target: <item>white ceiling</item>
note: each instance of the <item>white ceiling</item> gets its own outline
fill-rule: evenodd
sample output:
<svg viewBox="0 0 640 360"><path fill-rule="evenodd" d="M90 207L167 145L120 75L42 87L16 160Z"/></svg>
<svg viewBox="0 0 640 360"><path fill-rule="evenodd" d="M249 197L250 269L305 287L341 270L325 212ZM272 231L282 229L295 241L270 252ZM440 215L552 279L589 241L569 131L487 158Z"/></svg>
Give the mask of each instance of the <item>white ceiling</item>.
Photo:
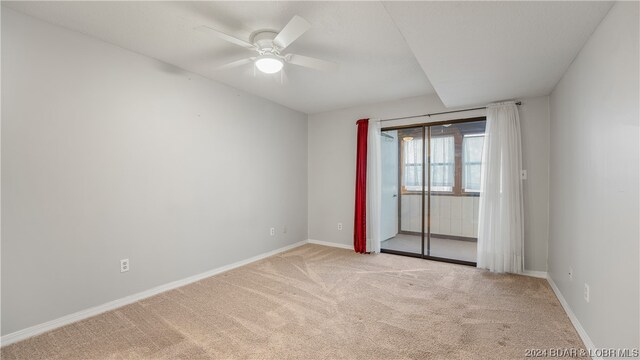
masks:
<svg viewBox="0 0 640 360"><path fill-rule="evenodd" d="M4 6L106 41L271 100L301 112L312 113L362 104L429 94L434 92L425 75L393 22L380 2L106 2L3 2ZM279 75L255 74L250 64L240 68L216 71L217 65L253 55L250 51L230 44L214 36L193 30L196 26L207 25L247 39L252 31L260 29L281 30L296 13L312 23L312 28L288 48L289 52L330 60L341 64L338 73L324 73L291 65L286 65L283 85Z"/></svg>
<svg viewBox="0 0 640 360"><path fill-rule="evenodd" d="M488 103L494 101L549 94L591 34L612 6L612 2L385 2L384 5L396 23L440 98L447 107L465 106Z"/></svg>
<svg viewBox="0 0 640 360"><path fill-rule="evenodd" d="M137 52L257 95L305 113L314 113L357 105L430 94L436 92L447 107L458 107L549 94L578 52L611 6L610 2L324 2L78 2L3 2L5 6ZM250 51L230 44L214 36L193 30L196 26L207 25L246 39L252 31L260 29L280 30L296 14L308 20L313 27L287 49L291 52L338 62L341 69L335 74L319 72L291 65L286 66L282 84L280 75L255 74L252 66L216 71L215 66L252 55ZM166 71L179 71L168 66Z"/></svg>

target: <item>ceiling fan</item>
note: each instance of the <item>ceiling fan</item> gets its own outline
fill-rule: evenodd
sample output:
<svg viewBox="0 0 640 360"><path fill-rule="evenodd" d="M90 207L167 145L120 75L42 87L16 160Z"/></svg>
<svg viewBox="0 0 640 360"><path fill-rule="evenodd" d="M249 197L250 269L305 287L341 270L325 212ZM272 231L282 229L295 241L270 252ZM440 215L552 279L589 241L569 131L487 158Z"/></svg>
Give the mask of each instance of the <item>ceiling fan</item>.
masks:
<svg viewBox="0 0 640 360"><path fill-rule="evenodd" d="M259 30L252 33L248 41L243 40L220 31L206 25L198 26L196 30L211 33L228 42L257 52L256 56L246 58L234 61L218 67L217 70L222 70L244 65L253 62L258 70L268 74L278 73L282 69L285 63L287 63L322 71L336 71L338 68L338 64L328 61L301 55L289 53L285 54L282 53L287 47L307 31L311 27L310 23L296 14L279 33L269 30Z"/></svg>

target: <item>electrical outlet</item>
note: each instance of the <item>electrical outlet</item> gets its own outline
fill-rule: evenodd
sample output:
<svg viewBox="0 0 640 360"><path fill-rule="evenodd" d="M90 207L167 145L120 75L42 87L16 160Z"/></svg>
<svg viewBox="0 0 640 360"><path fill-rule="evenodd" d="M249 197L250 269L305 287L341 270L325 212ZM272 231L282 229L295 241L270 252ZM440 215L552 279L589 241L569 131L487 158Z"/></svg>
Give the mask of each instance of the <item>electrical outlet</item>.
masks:
<svg viewBox="0 0 640 360"><path fill-rule="evenodd" d="M589 303L590 301L590 288L588 284L586 282L584 285L584 297L586 302Z"/></svg>
<svg viewBox="0 0 640 360"><path fill-rule="evenodd" d="M573 270L570 266L568 274L569 280L573 280Z"/></svg>
<svg viewBox="0 0 640 360"><path fill-rule="evenodd" d="M338 223L337 226L338 230L341 231L343 230L343 225L342 223Z"/></svg>
<svg viewBox="0 0 640 360"><path fill-rule="evenodd" d="M128 272L130 268L129 263L129 259L123 259L121 260L120 261L120 269L121 273L126 272Z"/></svg>
<svg viewBox="0 0 640 360"><path fill-rule="evenodd" d="M270 229L270 236L275 236L275 229L276 228L272 227Z"/></svg>

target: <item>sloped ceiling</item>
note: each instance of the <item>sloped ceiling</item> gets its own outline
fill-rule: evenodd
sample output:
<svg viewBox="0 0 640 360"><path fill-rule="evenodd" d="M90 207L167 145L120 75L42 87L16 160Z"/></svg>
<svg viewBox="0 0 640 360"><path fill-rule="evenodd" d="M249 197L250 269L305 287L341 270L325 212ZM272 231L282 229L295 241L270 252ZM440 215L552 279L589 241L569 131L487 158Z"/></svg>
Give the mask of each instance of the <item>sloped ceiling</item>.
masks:
<svg viewBox="0 0 640 360"><path fill-rule="evenodd" d="M612 6L612 2L419 2L278 2L274 1L252 2L139 2L125 1L11 2L3 1L2 5L44 20L94 37L246 91L305 113L314 113L363 104L436 93L447 107L482 105L495 101L549 94L593 31ZM218 65L252 55L248 50L230 44L218 38L194 30L196 26L207 25L247 39L252 31L260 29L280 30L296 14L308 20L313 27L289 48L291 52L330 60L340 64L340 70L333 74L288 65L281 76L255 73L252 65L220 71L215 69Z"/></svg>
<svg viewBox="0 0 640 360"><path fill-rule="evenodd" d="M449 107L477 105L502 100L549 94L584 44L611 7L613 2L552 2L542 1L520 2L384 2L385 7L404 37L443 103Z"/></svg>
<svg viewBox="0 0 640 360"><path fill-rule="evenodd" d="M433 88L393 22L380 2L287 2L265 1L253 2L231 1L226 2L204 1L200 2L124 1L10 2L2 1L3 5L24 13L162 61L268 99L302 112L313 113L367 103L391 100L434 93ZM282 76L254 73L251 63L239 68L216 71L217 66L235 60L253 56L253 52L226 42L214 36L194 30L196 26L207 25L247 39L252 31L263 29L281 30L294 15L300 15L311 23L312 28L288 48L289 52L325 59L339 63L341 69L335 73L324 73L287 64Z"/></svg>

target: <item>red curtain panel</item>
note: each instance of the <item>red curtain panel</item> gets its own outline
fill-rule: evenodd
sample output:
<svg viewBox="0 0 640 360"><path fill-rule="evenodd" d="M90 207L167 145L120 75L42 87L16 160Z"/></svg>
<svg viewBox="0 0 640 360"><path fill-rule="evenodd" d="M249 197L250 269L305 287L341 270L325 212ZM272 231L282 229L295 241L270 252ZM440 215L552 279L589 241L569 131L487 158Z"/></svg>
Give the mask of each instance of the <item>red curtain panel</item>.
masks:
<svg viewBox="0 0 640 360"><path fill-rule="evenodd" d="M354 235L354 250L358 253L366 253L366 193L367 171L367 149L368 127L369 119L361 119L357 121L357 148L356 171L355 204Z"/></svg>

